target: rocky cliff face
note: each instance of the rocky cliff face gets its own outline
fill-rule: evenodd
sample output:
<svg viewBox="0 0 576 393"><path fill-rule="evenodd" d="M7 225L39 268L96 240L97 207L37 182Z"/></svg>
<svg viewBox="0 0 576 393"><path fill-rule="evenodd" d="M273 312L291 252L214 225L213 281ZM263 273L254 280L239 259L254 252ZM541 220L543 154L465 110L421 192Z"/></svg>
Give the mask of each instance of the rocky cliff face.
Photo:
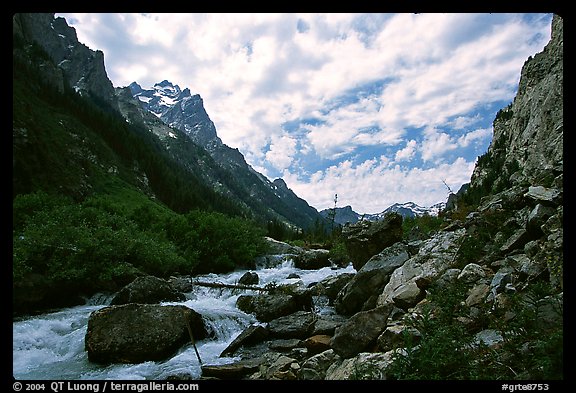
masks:
<svg viewBox="0 0 576 393"><path fill-rule="evenodd" d="M13 21L13 36L24 42L33 42L40 46L48 55L52 64L47 63L43 67L51 69L51 78L46 78L47 81L53 81L62 89L65 83L80 93L90 94L101 99L115 107L115 94L112 82L108 79L104 64L104 55L102 51L94 51L78 41L75 29L69 26L64 18L54 18L54 13L28 14L14 14Z"/></svg>
<svg viewBox="0 0 576 393"><path fill-rule="evenodd" d="M494 122L494 134L492 142L486 154L480 158L471 178L471 187L479 187L500 191L508 186L523 184L550 186L552 179L563 172L563 19L555 14L552 21L551 39L542 52L527 60L522 69L517 95L511 104L499 112Z"/></svg>
<svg viewBox="0 0 576 393"><path fill-rule="evenodd" d="M177 85L174 85L165 79L164 81L158 83L151 89L144 89L134 81L129 87L133 96L139 100L143 108L153 113L165 123L172 127L182 130L196 143L205 148L215 147L223 143L217 135L215 126L204 109L203 100L198 94L192 95L188 87L183 90Z"/></svg>

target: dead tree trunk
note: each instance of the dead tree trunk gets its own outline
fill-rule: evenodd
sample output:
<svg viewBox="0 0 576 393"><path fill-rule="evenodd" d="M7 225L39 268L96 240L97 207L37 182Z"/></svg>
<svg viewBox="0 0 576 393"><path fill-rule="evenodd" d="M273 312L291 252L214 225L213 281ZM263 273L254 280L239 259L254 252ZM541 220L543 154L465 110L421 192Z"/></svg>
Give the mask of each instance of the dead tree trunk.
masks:
<svg viewBox="0 0 576 393"><path fill-rule="evenodd" d="M249 290L266 291L270 291L270 289L263 287L252 286L248 285L234 284L228 284L216 282L210 282L192 281L192 284L195 285L216 288L225 288L236 289Z"/></svg>

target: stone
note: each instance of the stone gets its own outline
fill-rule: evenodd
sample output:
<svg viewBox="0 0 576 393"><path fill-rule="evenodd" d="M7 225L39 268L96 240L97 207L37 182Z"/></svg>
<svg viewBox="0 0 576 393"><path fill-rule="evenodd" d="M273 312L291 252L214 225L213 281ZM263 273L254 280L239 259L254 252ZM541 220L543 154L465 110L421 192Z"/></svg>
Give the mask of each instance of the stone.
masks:
<svg viewBox="0 0 576 393"><path fill-rule="evenodd" d="M154 304L164 301L182 301L186 299L184 295L176 290L168 281L154 276L143 276L137 278L129 284L121 289L111 301L110 305L118 305L131 303Z"/></svg>
<svg viewBox="0 0 576 393"><path fill-rule="evenodd" d="M342 325L336 329L330 343L332 349L340 356L344 358L349 358L367 350L376 343L378 336L386 329L388 318L393 308L393 305L386 305L367 311L358 312L351 317Z"/></svg>
<svg viewBox="0 0 576 393"><path fill-rule="evenodd" d="M91 313L89 318L85 340L85 348L87 352L89 361L103 364L116 363L140 363L146 361L159 361L164 360L174 355L176 351L186 344L191 342L189 326L196 341L206 338L208 334L200 314L185 306L181 305L164 306L160 305L130 303L130 304L105 307Z"/></svg>
<svg viewBox="0 0 576 393"><path fill-rule="evenodd" d="M342 236L349 256L355 269L358 270L373 256L377 254L387 247L402 240L403 233L402 226L403 217L397 213L388 213L382 220L374 222L364 220L354 224L348 224L343 227L342 232Z"/></svg>

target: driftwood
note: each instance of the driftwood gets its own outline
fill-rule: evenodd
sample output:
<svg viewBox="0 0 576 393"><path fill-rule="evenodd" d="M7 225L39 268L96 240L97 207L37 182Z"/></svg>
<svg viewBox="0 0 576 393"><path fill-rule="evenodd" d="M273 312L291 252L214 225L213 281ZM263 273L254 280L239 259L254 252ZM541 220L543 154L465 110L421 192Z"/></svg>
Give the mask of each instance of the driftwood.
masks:
<svg viewBox="0 0 576 393"><path fill-rule="evenodd" d="M195 285L216 288L225 288L236 289L249 290L266 291L270 291L271 289L263 287L253 286L249 285L233 284L228 284L217 282L210 282L192 281L192 284Z"/></svg>

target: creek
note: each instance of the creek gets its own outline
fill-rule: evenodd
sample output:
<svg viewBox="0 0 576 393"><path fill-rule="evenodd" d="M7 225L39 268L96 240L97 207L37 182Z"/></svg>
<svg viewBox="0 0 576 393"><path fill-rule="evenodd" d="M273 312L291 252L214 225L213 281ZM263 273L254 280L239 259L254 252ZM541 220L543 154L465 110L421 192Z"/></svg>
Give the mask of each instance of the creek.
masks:
<svg viewBox="0 0 576 393"><path fill-rule="evenodd" d="M192 344L185 345L172 357L163 361L151 361L135 364L99 365L88 361L87 353L83 347L89 317L92 312L109 305L115 294L98 294L87 300L85 304L39 315L18 318L13 321L13 377L21 380L163 380L169 377L188 376L197 380L201 375L201 367ZM196 341L196 347L204 365L228 364L240 358L220 357L220 353L246 328L257 321L255 317L236 308L236 299L242 294L257 294L258 291L194 286L191 292L186 293L186 300L182 302L168 302L164 304L183 304L201 314L207 328L215 333L210 339ZM289 284L300 282L305 287L333 275L356 272L351 265L345 268L324 268L316 270L304 270L295 268L292 260L279 258L281 262L277 266L252 270L259 275L259 286L265 286L270 283ZM247 270L239 270L226 274L210 274L193 277L199 281L235 284ZM335 312L322 297L314 297L315 311L320 314L330 314ZM286 278L296 274L299 278Z"/></svg>

